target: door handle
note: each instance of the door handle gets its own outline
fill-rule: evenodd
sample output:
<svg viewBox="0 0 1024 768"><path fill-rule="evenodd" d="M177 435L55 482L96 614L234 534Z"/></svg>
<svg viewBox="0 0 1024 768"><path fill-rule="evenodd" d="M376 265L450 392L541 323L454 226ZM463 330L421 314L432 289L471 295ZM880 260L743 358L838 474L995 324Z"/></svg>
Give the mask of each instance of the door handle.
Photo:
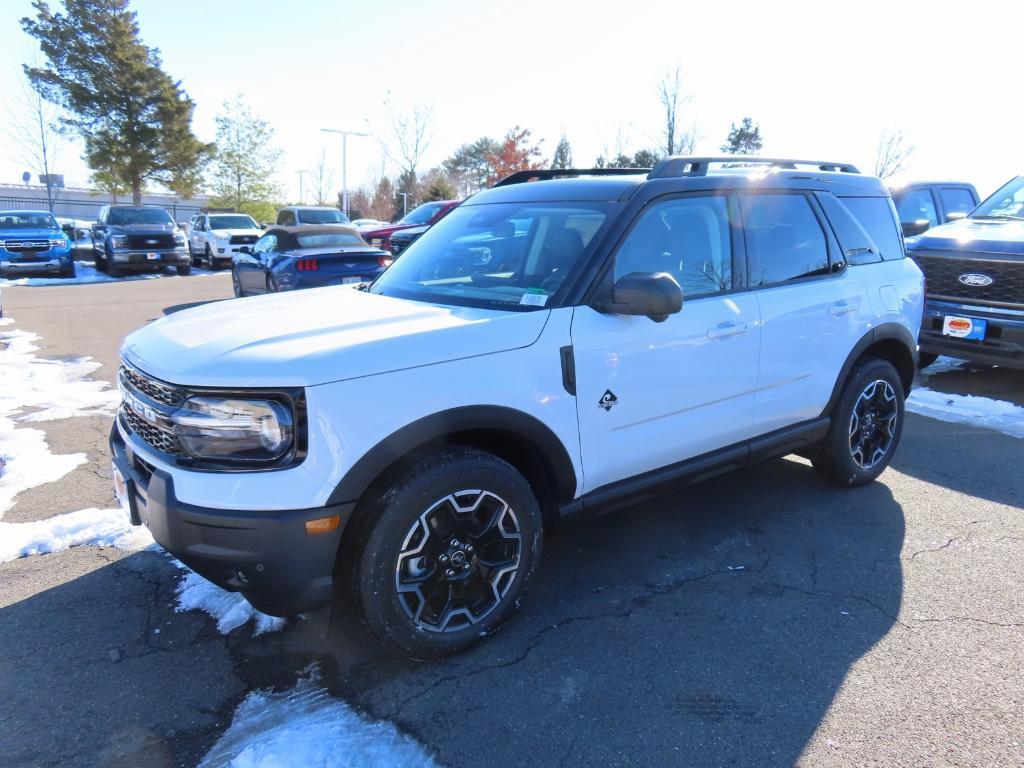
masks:
<svg viewBox="0 0 1024 768"><path fill-rule="evenodd" d="M857 310L857 305L855 302L839 301L835 303L830 307L829 311L832 316L838 317L853 311Z"/></svg>
<svg viewBox="0 0 1024 768"><path fill-rule="evenodd" d="M715 327L707 329L707 337L710 339L716 339L725 338L738 335L746 332L749 328L749 324L736 325L730 322L722 322Z"/></svg>

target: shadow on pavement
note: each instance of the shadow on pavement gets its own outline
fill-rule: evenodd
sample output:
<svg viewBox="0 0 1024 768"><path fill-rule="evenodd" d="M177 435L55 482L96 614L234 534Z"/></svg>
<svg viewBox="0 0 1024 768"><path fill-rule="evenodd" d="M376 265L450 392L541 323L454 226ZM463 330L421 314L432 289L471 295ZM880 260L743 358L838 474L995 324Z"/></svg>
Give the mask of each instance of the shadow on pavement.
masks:
<svg viewBox="0 0 1024 768"><path fill-rule="evenodd" d="M170 315L181 311L208 304L226 300L227 299L214 299L214 300L185 303L166 307L162 310L164 315Z"/></svg>
<svg viewBox="0 0 1024 768"><path fill-rule="evenodd" d="M822 482L802 461L780 460L734 475L725 476L643 506L561 530L550 538L523 609L506 629L467 654L441 662L418 664L379 654L373 659L373 647L353 626L352 612L336 608L332 632L337 668L336 689L374 716L392 719L437 752L442 764L477 767L483 754L490 765L792 765L820 723L851 665L894 627L902 596L900 556L904 535L903 511L883 484L842 492Z"/></svg>

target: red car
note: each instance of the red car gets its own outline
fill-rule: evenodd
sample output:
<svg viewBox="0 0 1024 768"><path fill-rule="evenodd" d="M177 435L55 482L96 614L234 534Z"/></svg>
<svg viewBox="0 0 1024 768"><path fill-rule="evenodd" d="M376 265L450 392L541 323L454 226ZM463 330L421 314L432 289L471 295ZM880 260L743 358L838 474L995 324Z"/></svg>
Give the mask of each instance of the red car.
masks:
<svg viewBox="0 0 1024 768"><path fill-rule="evenodd" d="M407 228L434 224L460 204L460 200L448 200L423 203L409 212L398 222L386 227L360 232L364 239L372 246L390 250L390 237L394 232Z"/></svg>

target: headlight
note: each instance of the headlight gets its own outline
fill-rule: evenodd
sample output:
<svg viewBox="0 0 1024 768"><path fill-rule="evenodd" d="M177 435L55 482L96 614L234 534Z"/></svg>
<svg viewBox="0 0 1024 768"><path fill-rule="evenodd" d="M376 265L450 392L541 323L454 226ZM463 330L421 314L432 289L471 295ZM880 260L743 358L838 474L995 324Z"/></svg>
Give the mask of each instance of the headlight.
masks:
<svg viewBox="0 0 1024 768"><path fill-rule="evenodd" d="M292 448L294 437L293 415L283 404L272 400L249 400L201 396L188 398L180 409L171 415L175 433L185 451L195 458L202 459L265 463L281 458Z"/></svg>
<svg viewBox="0 0 1024 768"><path fill-rule="evenodd" d="M181 233L174 233L174 242L176 246L184 246L186 241L185 236Z"/></svg>
<svg viewBox="0 0 1024 768"><path fill-rule="evenodd" d="M52 248L65 248L65 249L69 247L69 242L67 238L50 238L49 241L49 246Z"/></svg>
<svg viewBox="0 0 1024 768"><path fill-rule="evenodd" d="M122 248L126 247L127 239L125 236L113 236L111 239L112 247L117 248Z"/></svg>

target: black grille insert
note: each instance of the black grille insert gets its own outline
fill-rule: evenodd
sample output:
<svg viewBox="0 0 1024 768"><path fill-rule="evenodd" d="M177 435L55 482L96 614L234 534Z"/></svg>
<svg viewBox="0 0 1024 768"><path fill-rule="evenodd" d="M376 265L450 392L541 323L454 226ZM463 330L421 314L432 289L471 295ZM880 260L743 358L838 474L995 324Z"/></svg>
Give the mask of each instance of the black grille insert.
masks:
<svg viewBox="0 0 1024 768"><path fill-rule="evenodd" d="M149 235L125 235L125 243L126 247L133 250L151 250L172 249L176 248L173 234L151 234Z"/></svg>
<svg viewBox="0 0 1024 768"><path fill-rule="evenodd" d="M913 258L925 274L929 295L936 298L949 297L964 300L1024 306L1024 261L1001 261L978 258L965 259L934 255L913 254ZM965 275L981 275L990 279L991 283L987 285L966 284L959 279Z"/></svg>

